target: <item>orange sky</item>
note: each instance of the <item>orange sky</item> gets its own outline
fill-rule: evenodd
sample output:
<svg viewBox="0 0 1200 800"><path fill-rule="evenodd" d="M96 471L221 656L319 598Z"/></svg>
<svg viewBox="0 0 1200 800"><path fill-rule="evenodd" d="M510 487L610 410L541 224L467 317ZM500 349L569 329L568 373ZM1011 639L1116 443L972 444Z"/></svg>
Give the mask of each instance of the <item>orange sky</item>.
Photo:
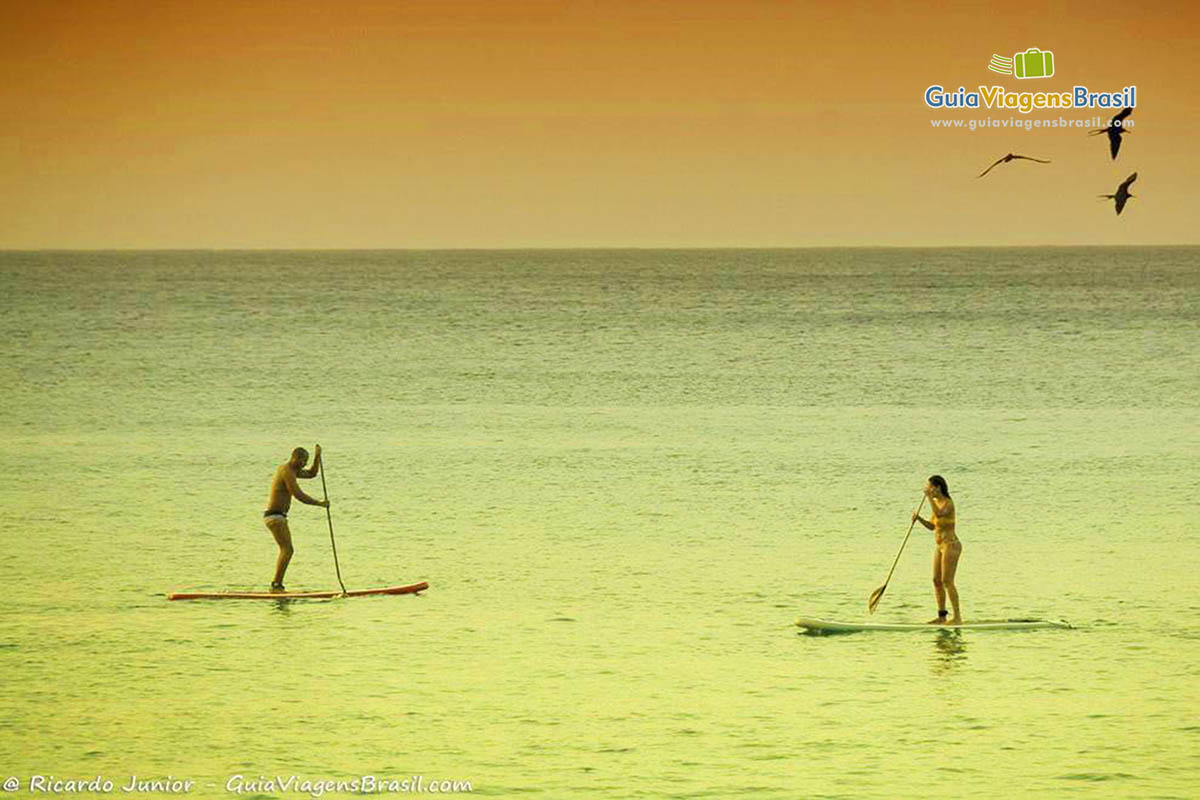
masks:
<svg viewBox="0 0 1200 800"><path fill-rule="evenodd" d="M1191 3L980 4L937 10L923 3L671 2L333 2L15 2L0 0L0 248L737 246L1195 243L1200 169L1193 154L1200 125L1197 59L1200 7ZM930 83L1059 92L1079 83L1103 92L1138 85L1137 126L1114 164L1103 141L1076 130L933 130L931 118L1019 118L1011 111L935 112L921 98ZM1056 76L1024 82L986 71L991 54L1010 55L1033 45L1055 52ZM1137 169L1136 195L1120 219L1095 194L1109 191ZM978 172L1009 150L1052 160L1052 164L1011 163L976 181ZM1030 118L1087 117L1090 113L1035 112Z"/></svg>

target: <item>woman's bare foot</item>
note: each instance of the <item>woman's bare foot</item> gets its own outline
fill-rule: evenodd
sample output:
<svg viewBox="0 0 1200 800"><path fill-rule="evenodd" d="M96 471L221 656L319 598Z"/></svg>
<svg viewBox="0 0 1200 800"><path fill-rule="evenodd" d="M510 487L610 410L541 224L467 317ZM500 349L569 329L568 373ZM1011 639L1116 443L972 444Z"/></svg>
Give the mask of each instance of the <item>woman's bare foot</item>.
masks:
<svg viewBox="0 0 1200 800"><path fill-rule="evenodd" d="M927 624L936 625L946 624L946 617L942 616L929 620Z"/></svg>
<svg viewBox="0 0 1200 800"><path fill-rule="evenodd" d="M962 618L957 616L950 620L948 624L955 625L962 625Z"/></svg>

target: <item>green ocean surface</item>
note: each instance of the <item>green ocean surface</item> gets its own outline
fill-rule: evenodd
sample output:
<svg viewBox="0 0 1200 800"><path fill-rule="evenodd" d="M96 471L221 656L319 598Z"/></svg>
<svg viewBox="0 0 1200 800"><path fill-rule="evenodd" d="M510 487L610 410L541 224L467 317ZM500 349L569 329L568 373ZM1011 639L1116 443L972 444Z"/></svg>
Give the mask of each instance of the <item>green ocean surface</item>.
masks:
<svg viewBox="0 0 1200 800"><path fill-rule="evenodd" d="M27 790L30 779L193 779L192 797L310 797L294 787L232 791L231 779L351 780L356 777L470 781L473 795L591 798L1195 797L1200 781L1200 512L1200 247L1157 248L0 253L0 363L6 545L0 553L0 771ZM799 636L796 616L862 621L869 593L883 582L929 473L947 476L965 549L957 576L966 618L1045 617L1069 619L1075 630ZM349 589L430 581L424 595L309 602L167 602L167 591L266 589L276 549L261 520L270 474L295 446L322 444L341 571ZM874 620L919 622L933 616L930 533L915 529ZM297 550L286 583L295 590L337 588L324 512L294 503L290 519Z"/></svg>

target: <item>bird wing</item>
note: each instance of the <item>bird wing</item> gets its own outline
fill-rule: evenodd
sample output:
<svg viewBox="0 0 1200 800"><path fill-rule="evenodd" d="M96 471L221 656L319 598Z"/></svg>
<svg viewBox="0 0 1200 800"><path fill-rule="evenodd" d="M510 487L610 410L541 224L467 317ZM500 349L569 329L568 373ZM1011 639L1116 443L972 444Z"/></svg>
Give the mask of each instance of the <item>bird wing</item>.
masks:
<svg viewBox="0 0 1200 800"><path fill-rule="evenodd" d="M1123 182L1119 185L1118 191L1123 191L1127 192L1129 187L1137 178L1137 172L1134 172Z"/></svg>
<svg viewBox="0 0 1200 800"><path fill-rule="evenodd" d="M1110 151L1112 159L1116 159L1121 143L1121 133L1119 128L1109 128L1107 131L1110 144Z"/></svg>
<svg viewBox="0 0 1200 800"><path fill-rule="evenodd" d="M1126 107L1112 118L1112 123L1117 123L1122 121L1133 112L1133 107Z"/></svg>
<svg viewBox="0 0 1200 800"><path fill-rule="evenodd" d="M1003 162L1008 157L1006 156L998 159L990 165L990 166L977 176L977 178L981 178L993 169L997 165Z"/></svg>
<svg viewBox="0 0 1200 800"><path fill-rule="evenodd" d="M1125 205L1129 195L1121 194L1115 198L1115 211L1117 215L1120 215Z"/></svg>
<svg viewBox="0 0 1200 800"><path fill-rule="evenodd" d="M1052 163L1048 160L1044 160L1026 156L1020 155L1014 155L1013 158L1016 159L1021 159L1028 160L1040 163Z"/></svg>

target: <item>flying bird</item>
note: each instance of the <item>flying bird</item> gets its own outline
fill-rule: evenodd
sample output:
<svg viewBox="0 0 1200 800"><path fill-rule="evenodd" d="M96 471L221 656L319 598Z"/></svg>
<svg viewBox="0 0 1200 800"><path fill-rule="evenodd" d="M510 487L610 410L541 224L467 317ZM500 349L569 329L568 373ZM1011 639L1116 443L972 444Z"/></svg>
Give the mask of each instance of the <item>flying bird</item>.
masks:
<svg viewBox="0 0 1200 800"><path fill-rule="evenodd" d="M1006 163L1018 159L1028 160L1040 163L1052 163L1048 160L1045 160L1009 153L994 162L976 178L981 178L989 172L996 166L1002 163Z"/></svg>
<svg viewBox="0 0 1200 800"><path fill-rule="evenodd" d="M1126 107L1112 118L1107 128L1093 130L1089 132L1089 135L1107 134L1110 146L1111 157L1115 160L1121 145L1121 136L1125 133L1129 132L1122 124L1125 118L1133 112L1133 107Z"/></svg>
<svg viewBox="0 0 1200 800"><path fill-rule="evenodd" d="M1131 197L1135 197L1128 190L1130 186L1137 178L1137 173L1135 172L1120 184L1115 194L1103 194L1098 196L1102 198L1115 200L1115 210L1117 215L1120 215L1127 201Z"/></svg>

